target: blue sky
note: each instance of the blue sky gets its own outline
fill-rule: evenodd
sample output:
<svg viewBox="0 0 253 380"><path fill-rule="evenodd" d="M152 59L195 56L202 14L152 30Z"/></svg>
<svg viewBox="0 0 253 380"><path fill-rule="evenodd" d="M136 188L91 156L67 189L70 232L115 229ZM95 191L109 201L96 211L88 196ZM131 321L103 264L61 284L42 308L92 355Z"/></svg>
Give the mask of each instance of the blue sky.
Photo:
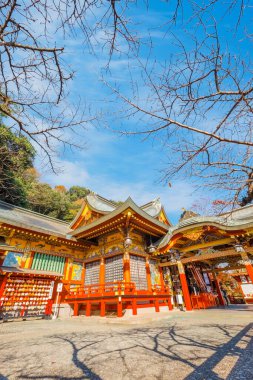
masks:
<svg viewBox="0 0 253 380"><path fill-rule="evenodd" d="M101 48L102 35L98 35L93 55L84 43L82 34L78 30L76 37L59 37L57 43L65 45L65 59L75 72L75 76L69 87L69 102L81 102L81 107L91 108L91 114L100 114L99 128L88 124L85 131L78 131L77 137L69 133L69 139L82 144L84 148L74 150L58 148L57 162L58 174L54 174L45 169L38 159L37 166L42 175L42 180L48 182L52 185L64 185L68 187L75 185L87 187L107 198L117 200L125 200L128 196L132 197L137 204L143 204L155 198L160 196L169 216L175 223L184 208L189 208L198 198L216 198L217 194L208 194L204 184L196 191L194 183L188 179L182 178L172 182L171 188L162 179L163 175L162 171L166 166L167 156L162 141L151 139L143 140L139 137L123 137L111 131L126 123L135 123L120 118L120 106L114 103L110 95L110 91L101 81L102 76L111 83L119 83L128 94L129 86L128 66L130 62L124 54L115 54L112 58L109 72L104 70L108 60L107 48ZM170 6L171 2L151 1L148 11L143 3L138 7L130 5L129 16L134 22L134 27L144 43L152 35L154 48L152 52L152 58L162 62L170 54L175 51L170 35L166 33L167 28L166 23L171 16ZM189 43L191 43L184 27L179 23L172 31ZM233 39L229 32L229 22L224 37L224 42L231 44ZM141 58L145 58L149 50L145 47L140 51ZM136 75L139 75L135 61L132 57L130 64L132 69L136 68ZM187 24L187 33L191 30L192 24ZM107 115L115 111L113 117ZM124 40L121 45L124 51ZM185 9L186 17L189 10Z"/></svg>

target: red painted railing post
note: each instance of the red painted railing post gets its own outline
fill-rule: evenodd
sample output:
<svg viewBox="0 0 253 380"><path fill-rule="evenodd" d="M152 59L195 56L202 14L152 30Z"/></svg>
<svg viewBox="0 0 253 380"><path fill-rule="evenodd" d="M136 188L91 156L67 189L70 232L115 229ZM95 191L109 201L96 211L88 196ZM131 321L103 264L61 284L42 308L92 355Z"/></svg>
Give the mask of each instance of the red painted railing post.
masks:
<svg viewBox="0 0 253 380"><path fill-rule="evenodd" d="M87 301L86 306L86 317L90 317L91 315L91 302L89 301Z"/></svg>
<svg viewBox="0 0 253 380"><path fill-rule="evenodd" d="M100 310L100 316L103 317L106 315L106 306L105 301L101 301Z"/></svg>
<svg viewBox="0 0 253 380"><path fill-rule="evenodd" d="M136 299L133 299L132 302L132 313L133 315L137 315L137 304Z"/></svg>
<svg viewBox="0 0 253 380"><path fill-rule="evenodd" d="M79 305L76 301L74 304L74 311L73 316L78 316L79 314Z"/></svg>
<svg viewBox="0 0 253 380"><path fill-rule="evenodd" d="M155 305L155 310L156 312L160 312L159 305L159 300L157 299L154 301Z"/></svg>
<svg viewBox="0 0 253 380"><path fill-rule="evenodd" d="M52 314L53 299L52 301L50 298L50 301L49 299L45 308L45 315L49 315L48 316Z"/></svg>
<svg viewBox="0 0 253 380"><path fill-rule="evenodd" d="M185 306L187 311L191 311L192 309L191 300L187 282L186 276L183 265L179 260L177 263L178 264L178 268L180 279L183 295Z"/></svg>
<svg viewBox="0 0 253 380"><path fill-rule="evenodd" d="M117 315L118 317L122 317L123 315L122 308L122 304L121 300L118 300L117 305Z"/></svg>

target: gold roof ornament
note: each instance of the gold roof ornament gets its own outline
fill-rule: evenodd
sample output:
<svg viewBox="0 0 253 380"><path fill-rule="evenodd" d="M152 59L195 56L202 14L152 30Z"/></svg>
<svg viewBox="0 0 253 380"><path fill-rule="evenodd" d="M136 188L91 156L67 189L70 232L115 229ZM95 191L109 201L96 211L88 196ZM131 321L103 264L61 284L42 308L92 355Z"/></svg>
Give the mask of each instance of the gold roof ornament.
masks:
<svg viewBox="0 0 253 380"><path fill-rule="evenodd" d="M199 230L201 231L195 231L187 233L184 233L184 235L182 235L190 240L196 241L197 240L202 236L203 232L203 230Z"/></svg>

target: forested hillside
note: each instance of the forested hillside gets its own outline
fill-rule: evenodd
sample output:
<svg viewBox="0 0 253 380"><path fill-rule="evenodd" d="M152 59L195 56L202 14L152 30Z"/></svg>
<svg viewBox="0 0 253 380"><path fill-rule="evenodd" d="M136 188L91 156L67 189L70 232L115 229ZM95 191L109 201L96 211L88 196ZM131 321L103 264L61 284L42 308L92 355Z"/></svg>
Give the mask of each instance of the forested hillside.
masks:
<svg viewBox="0 0 253 380"><path fill-rule="evenodd" d="M2 119L0 122L0 200L57 218L68 221L72 220L78 211L83 199L91 190L84 187L74 186L67 190L63 184L57 186L53 188L47 183L41 182L39 172L33 167L36 152L28 139L20 135L14 133L4 125Z"/></svg>

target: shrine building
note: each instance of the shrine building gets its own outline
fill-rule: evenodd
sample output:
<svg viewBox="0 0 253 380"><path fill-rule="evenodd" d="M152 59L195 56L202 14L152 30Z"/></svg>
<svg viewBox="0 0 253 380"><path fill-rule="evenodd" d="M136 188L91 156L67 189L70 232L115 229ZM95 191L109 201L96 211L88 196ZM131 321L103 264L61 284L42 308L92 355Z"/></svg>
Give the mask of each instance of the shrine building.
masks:
<svg viewBox="0 0 253 380"><path fill-rule="evenodd" d="M212 217L191 216L182 220L176 225L172 225L159 199L154 200L140 207L130 198L120 205L94 194L89 194L84 200L79 212L71 224L0 201L0 318L4 319L25 318L42 316L68 317L82 315L114 315L120 317L126 314L136 315L143 309L151 308L157 312L162 310L169 313L175 306L187 310L223 306L225 302L223 287L227 289L231 302L253 302L253 205L246 206L230 213Z"/></svg>

